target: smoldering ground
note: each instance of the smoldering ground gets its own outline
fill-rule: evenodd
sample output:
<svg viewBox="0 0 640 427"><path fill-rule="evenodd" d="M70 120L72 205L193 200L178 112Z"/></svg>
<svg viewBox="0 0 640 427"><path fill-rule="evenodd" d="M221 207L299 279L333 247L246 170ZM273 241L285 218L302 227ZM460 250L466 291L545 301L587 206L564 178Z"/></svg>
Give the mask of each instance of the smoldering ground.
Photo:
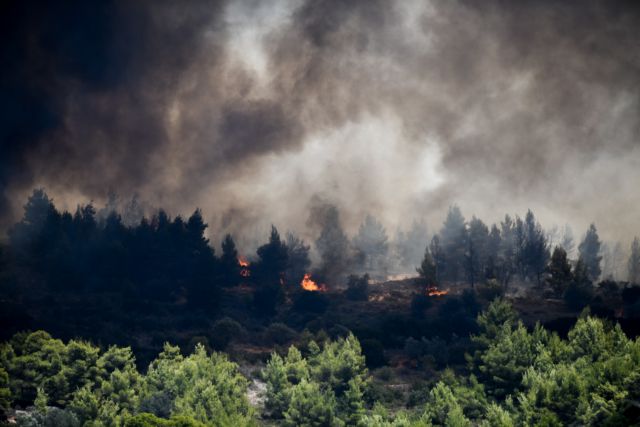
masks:
<svg viewBox="0 0 640 427"><path fill-rule="evenodd" d="M111 191L140 197L177 215L201 206L215 234L231 231L238 235L262 232L270 223L299 230L304 236L314 196L337 205L346 228L353 231L367 212L374 213L391 230L420 217L437 224L450 204L459 203L465 212L493 222L506 212L523 212L531 206L544 224L571 222L578 231L594 220L606 238L624 239L640 230L637 212L640 202L640 113L640 15L637 4L613 1L558 2L454 1L257 1L114 2L7 2L2 7L2 102L0 183L3 224L13 222L32 187L43 186L63 208L94 199L99 205Z"/></svg>

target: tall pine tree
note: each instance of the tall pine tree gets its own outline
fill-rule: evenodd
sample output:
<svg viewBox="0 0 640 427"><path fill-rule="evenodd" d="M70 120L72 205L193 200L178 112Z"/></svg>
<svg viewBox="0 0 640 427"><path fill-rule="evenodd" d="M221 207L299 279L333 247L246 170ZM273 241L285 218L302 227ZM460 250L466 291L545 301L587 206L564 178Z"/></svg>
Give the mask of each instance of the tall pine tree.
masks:
<svg viewBox="0 0 640 427"><path fill-rule="evenodd" d="M583 240L579 246L579 254L585 265L589 279L594 282L601 276L601 268L600 263L603 257L600 255L601 243L599 239L595 225L592 223L587 231Z"/></svg>

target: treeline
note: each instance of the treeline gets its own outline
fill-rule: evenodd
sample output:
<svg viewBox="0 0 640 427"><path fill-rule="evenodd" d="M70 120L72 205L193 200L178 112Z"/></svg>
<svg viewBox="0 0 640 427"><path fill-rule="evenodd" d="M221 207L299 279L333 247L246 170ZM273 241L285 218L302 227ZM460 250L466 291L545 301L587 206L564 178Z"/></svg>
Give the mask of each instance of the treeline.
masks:
<svg viewBox="0 0 640 427"><path fill-rule="evenodd" d="M565 339L538 326L532 329L525 328L510 305L502 300L495 300L477 319L478 334L472 336L473 348L467 355L468 369L457 372L448 369L438 372L431 380L415 383L405 402L399 406L388 399L388 388L394 379L382 369L372 375L367 369L358 340L350 333L336 340L318 341L312 338L280 354L273 353L266 366L254 378L267 384L265 392L248 402L247 391L249 381L224 354L208 352L201 344L186 356L168 343L143 374L136 369L130 349L113 346L103 350L85 341L71 340L65 344L43 332L21 333L0 346L0 407L4 414L16 416L19 425L40 426L214 426L268 424L342 426L429 426L434 425L467 426L477 425L488 426L634 425L640 421L640 339L629 340L618 326L584 313ZM10 408L31 407L28 411L14 413Z"/></svg>
<svg viewBox="0 0 640 427"><path fill-rule="evenodd" d="M502 222L489 226L474 216L468 223L457 206L452 206L441 229L427 247L419 272L430 281L435 283L464 281L472 285L495 279L506 288L516 279L541 285L548 279L552 282L551 289L557 294L562 294L562 286L572 282L569 269L573 269L573 277L582 282L596 283L599 279L614 280L612 276L602 277L602 265L604 246L599 237L595 225L591 224L578 246L577 260L570 262L568 253L573 252L575 246L570 229L559 242L554 242L536 219L531 209L524 217L506 215ZM637 237L631 247L631 252L628 262L629 281L636 284L640 277L640 244Z"/></svg>
<svg viewBox="0 0 640 427"><path fill-rule="evenodd" d="M308 246L291 234L287 244L281 239L277 229L273 229L268 243L257 249L257 262L251 268L251 278L242 277L238 253L232 237L228 234L222 241L222 253L218 258L205 236L206 227L200 211L196 210L187 220L179 216L171 218L162 210L150 218L143 217L136 225L125 226L119 214L113 210L98 220L93 205L79 206L74 214L58 211L43 190L35 190L25 206L23 219L9 230L9 253L5 261L15 263L23 273L35 274L39 279L36 285L60 292L124 292L138 298L162 301L184 299L191 305L216 308L217 288L237 285L240 280L265 284L279 283L286 275L292 281L299 281L309 265Z"/></svg>

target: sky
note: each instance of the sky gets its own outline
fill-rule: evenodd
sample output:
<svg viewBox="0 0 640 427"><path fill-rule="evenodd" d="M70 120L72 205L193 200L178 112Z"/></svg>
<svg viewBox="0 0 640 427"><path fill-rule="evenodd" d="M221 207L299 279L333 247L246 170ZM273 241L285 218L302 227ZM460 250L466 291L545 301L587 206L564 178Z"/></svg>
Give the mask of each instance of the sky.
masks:
<svg viewBox="0 0 640 427"><path fill-rule="evenodd" d="M265 235L270 224L313 238L308 212L318 203L336 204L346 229L353 233L368 212L381 220L391 234L420 218L437 230L451 204L458 204L469 219L473 214L491 223L508 213L523 215L530 207L545 226L571 224L577 237L594 221L604 239L621 240L626 246L640 231L640 4L620 1L437 1L329 0L149 1L53 2L4 1L0 11L2 69L0 79L0 223L4 229L19 217L27 196L35 187L44 187L58 207L74 210L77 204L92 201L99 207L113 191L123 200L137 195L146 205L184 216L201 207L214 240L231 231L243 242Z"/></svg>

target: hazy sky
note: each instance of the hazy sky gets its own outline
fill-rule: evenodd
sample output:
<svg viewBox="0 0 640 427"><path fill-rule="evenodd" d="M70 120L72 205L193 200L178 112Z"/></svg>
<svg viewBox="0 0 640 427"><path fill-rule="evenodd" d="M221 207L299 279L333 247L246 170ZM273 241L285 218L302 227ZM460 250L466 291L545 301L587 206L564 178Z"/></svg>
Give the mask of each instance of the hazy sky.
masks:
<svg viewBox="0 0 640 427"><path fill-rule="evenodd" d="M186 214L201 206L213 232L265 233L270 222L305 234L310 205L316 199L338 204L346 226L353 231L367 212L377 216L391 232L419 217L438 227L449 205L457 202L468 217L474 213L488 222L532 208L544 225L572 223L577 238L593 220L605 238L627 241L640 230L640 11L637 4L614 1L559 2L555 1L249 1L126 1L47 3L15 1L3 6L0 15L2 40L0 182L2 216L5 226L18 215L29 191L43 185L59 206L73 209L77 203L102 203L111 190L125 197L137 194L151 205Z"/></svg>

